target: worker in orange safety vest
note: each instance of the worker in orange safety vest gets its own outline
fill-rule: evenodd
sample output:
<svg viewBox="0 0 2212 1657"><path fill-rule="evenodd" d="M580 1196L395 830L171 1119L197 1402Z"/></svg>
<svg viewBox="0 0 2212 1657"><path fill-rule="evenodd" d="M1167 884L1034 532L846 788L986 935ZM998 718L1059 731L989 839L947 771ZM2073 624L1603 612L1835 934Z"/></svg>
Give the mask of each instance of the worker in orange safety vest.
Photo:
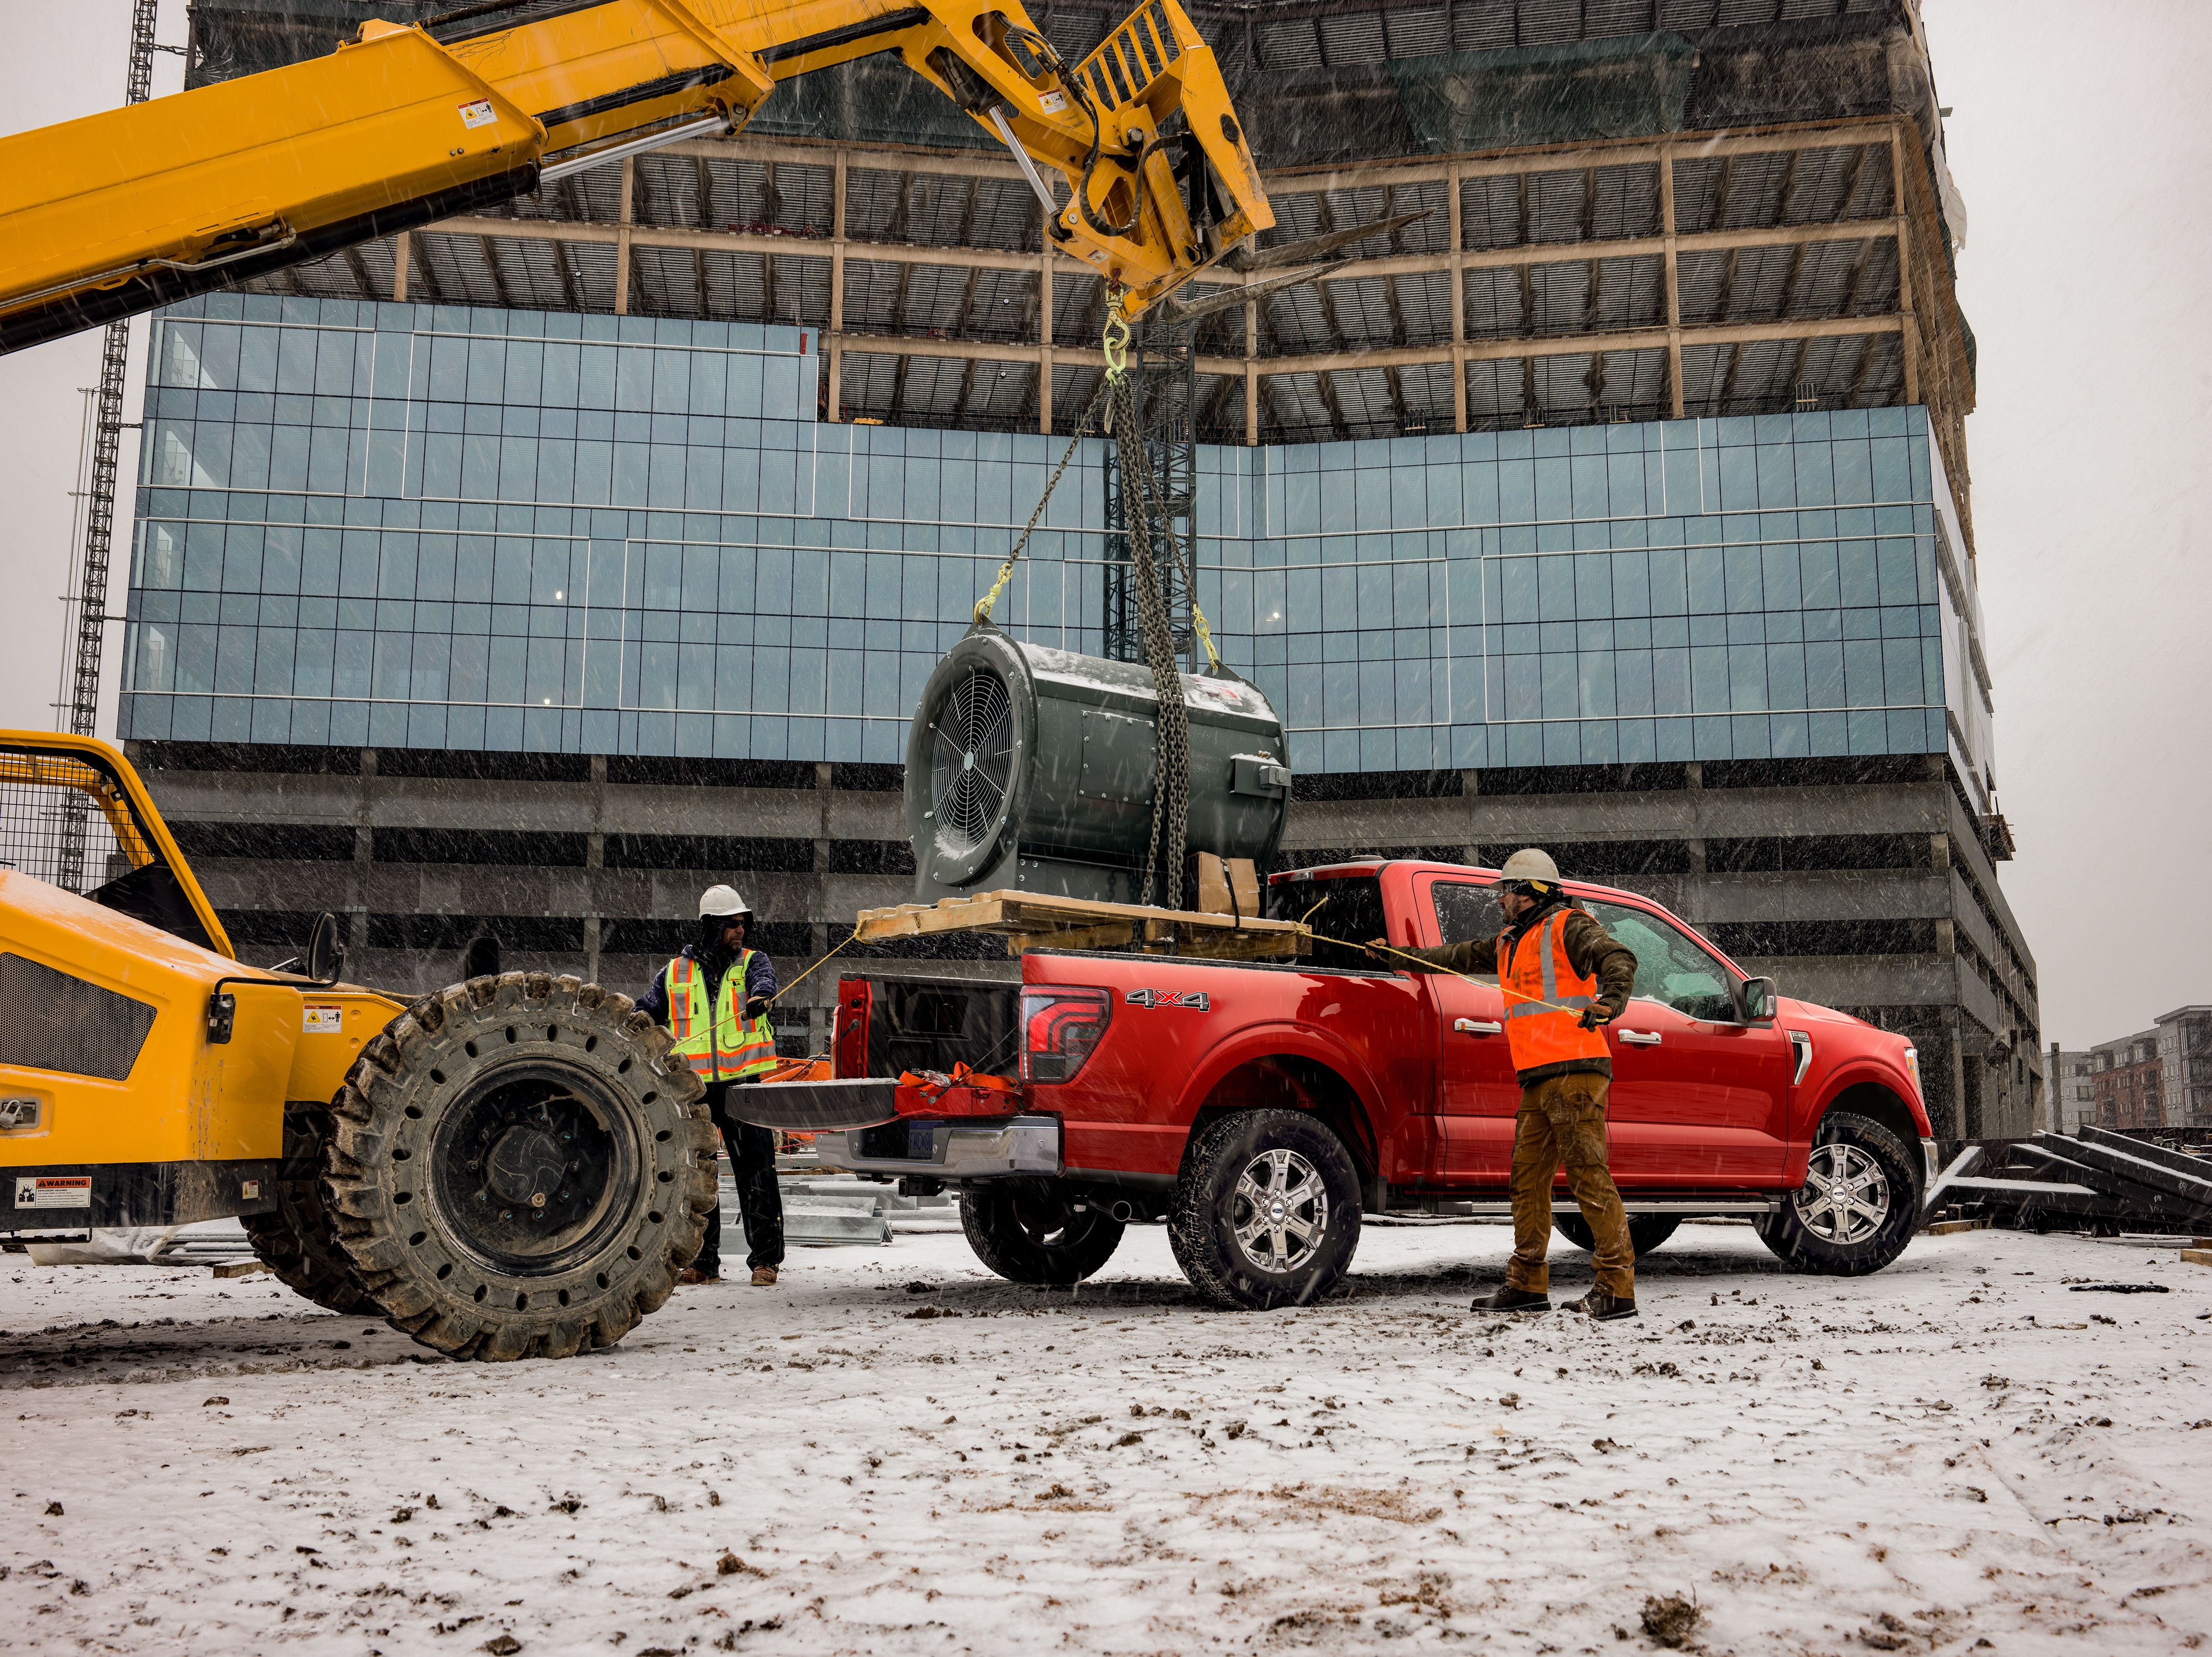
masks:
<svg viewBox="0 0 2212 1657"><path fill-rule="evenodd" d="M1474 1301L1473 1310L1487 1313L1549 1310L1547 1250L1553 1223L1553 1182L1564 1161L1567 1183L1592 1234L1595 1287L1571 1307L1598 1320L1635 1317L1633 1252L1623 1205L1607 1170L1605 1116L1612 1063L1602 1026L1624 1013L1634 986L1637 959L1565 892L1556 865L1547 854L1534 849L1515 852L1502 868L1498 898L1508 924L1493 937L1428 948L1400 948L1377 938L1368 947L1376 958L1419 972L1497 972L1503 994L1510 1053L1522 1091L1510 1168L1516 1245L1503 1287Z"/></svg>

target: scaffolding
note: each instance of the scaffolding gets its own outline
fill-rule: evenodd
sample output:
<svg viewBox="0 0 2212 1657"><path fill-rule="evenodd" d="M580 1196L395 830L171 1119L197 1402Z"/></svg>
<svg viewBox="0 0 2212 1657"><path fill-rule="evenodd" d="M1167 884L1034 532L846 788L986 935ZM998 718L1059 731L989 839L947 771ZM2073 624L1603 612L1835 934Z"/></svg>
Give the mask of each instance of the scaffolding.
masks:
<svg viewBox="0 0 2212 1657"><path fill-rule="evenodd" d="M74 658L67 670L69 688L57 711L66 718L68 732L79 735L94 735L99 704L117 480L130 337L129 321L111 323L104 332L100 373L94 397L89 462L81 484L83 537L65 611L66 637ZM62 807L54 871L55 882L69 891L82 890L88 823L85 801L73 793ZM134 0L125 97L126 105L149 99L159 0Z"/></svg>

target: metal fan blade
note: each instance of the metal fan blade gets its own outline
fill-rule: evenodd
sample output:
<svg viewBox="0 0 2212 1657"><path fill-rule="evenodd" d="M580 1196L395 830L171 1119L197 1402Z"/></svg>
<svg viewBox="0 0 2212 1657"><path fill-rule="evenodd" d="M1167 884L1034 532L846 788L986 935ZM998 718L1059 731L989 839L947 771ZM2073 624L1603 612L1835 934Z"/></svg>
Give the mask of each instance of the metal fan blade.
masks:
<svg viewBox="0 0 2212 1657"><path fill-rule="evenodd" d="M1431 208L1333 231L1255 253L1234 253L1224 262L1243 273L1254 273L1312 262L1372 235L1392 234L1437 211Z"/></svg>
<svg viewBox="0 0 2212 1657"><path fill-rule="evenodd" d="M1316 269L1295 271L1238 289L1223 290L1196 300L1184 300L1179 295L1170 295L1166 305L1170 316L1176 321L1194 320L1334 273L1354 262L1349 259L1338 259Z"/></svg>

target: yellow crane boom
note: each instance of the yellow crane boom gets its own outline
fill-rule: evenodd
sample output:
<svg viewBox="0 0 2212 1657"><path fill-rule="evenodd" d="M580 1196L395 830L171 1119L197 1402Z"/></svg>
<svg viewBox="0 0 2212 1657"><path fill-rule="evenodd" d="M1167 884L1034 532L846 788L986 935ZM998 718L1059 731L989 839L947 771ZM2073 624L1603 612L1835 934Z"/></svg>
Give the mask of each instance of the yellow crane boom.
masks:
<svg viewBox="0 0 2212 1657"><path fill-rule="evenodd" d="M1146 0L1080 64L1066 64L1017 3L980 0L587 0L501 27L517 0L496 0L406 27L370 21L329 56L0 139L0 352L13 350L410 228L529 193L550 177L684 138L740 130L780 82L866 56L893 52L1009 148L1046 210L1056 243L1099 271L1133 316L1274 222L1214 57L1176 0ZM486 31L441 39L476 22Z"/></svg>

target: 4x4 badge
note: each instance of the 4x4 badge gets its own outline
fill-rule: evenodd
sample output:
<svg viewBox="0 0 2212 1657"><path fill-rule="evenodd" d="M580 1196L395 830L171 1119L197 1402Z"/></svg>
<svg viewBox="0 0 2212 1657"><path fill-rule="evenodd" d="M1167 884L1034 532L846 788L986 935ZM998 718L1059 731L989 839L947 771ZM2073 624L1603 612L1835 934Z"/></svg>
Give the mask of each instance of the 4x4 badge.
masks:
<svg viewBox="0 0 2212 1657"><path fill-rule="evenodd" d="M1185 1008L1201 1011L1210 1011L1210 997L1208 992L1139 989L1127 992L1126 1002L1151 1008Z"/></svg>

